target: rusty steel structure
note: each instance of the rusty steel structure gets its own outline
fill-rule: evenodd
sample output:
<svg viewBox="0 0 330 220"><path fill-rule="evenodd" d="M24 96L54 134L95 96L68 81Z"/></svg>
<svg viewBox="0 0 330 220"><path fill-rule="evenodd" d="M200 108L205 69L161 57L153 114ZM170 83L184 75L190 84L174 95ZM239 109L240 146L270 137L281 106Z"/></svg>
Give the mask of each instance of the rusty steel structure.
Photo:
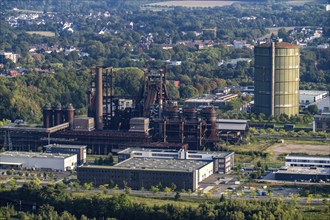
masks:
<svg viewBox="0 0 330 220"><path fill-rule="evenodd" d="M61 104L57 104L56 106L51 107L51 106L48 102L43 108L43 127L46 128L50 128L56 126L57 126L66 122L70 122L71 127L74 119L74 113L75 109L73 108L72 104L70 104L65 108L62 107Z"/></svg>
<svg viewBox="0 0 330 220"><path fill-rule="evenodd" d="M188 144L190 150L191 149L201 150L205 147L212 148L217 144L218 139L216 123L216 110L212 107L205 108L198 112L196 108L192 107L185 107L181 113L178 106L167 106L164 111L164 118L160 123L163 128L163 132L160 139L161 140L166 143L175 143Z"/></svg>
<svg viewBox="0 0 330 220"><path fill-rule="evenodd" d="M214 147L215 143L218 141L218 137L216 123L216 112L214 108L215 107L207 107L202 109L201 114L202 121L205 123L206 127L204 134L204 136L205 146L210 148Z"/></svg>
<svg viewBox="0 0 330 220"><path fill-rule="evenodd" d="M143 116L145 117L149 117L162 118L163 111L164 105L168 104L169 98L166 86L166 68L161 68L156 72L150 69L145 70L144 81L144 90L143 101L144 99L143 107L144 105L143 112Z"/></svg>
<svg viewBox="0 0 330 220"><path fill-rule="evenodd" d="M90 81L89 86L87 89L87 99L88 117L94 117L96 130L102 130L105 128L109 128L112 115L112 93L111 95L112 87L112 68L94 67L90 69ZM105 112L104 110L105 105Z"/></svg>
<svg viewBox="0 0 330 220"><path fill-rule="evenodd" d="M129 122L130 118L140 116L141 114L139 109L134 108L120 109L120 99L131 99L135 104L142 98L135 96L122 96L114 95L115 88L113 84L113 71L111 67L92 67L90 70L90 80L89 85L87 89L87 101L88 117L93 117L95 121L95 126L96 130L118 130L129 131Z"/></svg>

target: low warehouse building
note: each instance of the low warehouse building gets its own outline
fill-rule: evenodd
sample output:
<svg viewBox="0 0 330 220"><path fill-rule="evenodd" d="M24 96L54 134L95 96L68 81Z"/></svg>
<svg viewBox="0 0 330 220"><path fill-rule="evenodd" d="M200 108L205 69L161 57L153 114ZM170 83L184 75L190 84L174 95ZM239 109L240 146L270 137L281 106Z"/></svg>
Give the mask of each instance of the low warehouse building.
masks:
<svg viewBox="0 0 330 220"><path fill-rule="evenodd" d="M0 153L0 162L2 165L15 163L17 164L21 164L21 167L28 169L48 169L64 171L76 169L75 168L77 165L77 156L74 154L58 154L47 153L25 152L8 151Z"/></svg>
<svg viewBox="0 0 330 220"><path fill-rule="evenodd" d="M78 168L77 173L78 180L82 183L92 183L95 185L109 184L111 180L120 187L124 186L125 181L130 188L137 189L144 188L149 189L153 186L155 186L159 183L161 183L163 187L169 187L173 184L177 185L177 190L185 189L186 190L190 189L194 191L198 188L200 182L213 174L213 162L209 161L183 160L147 158L131 158L112 166L84 166Z"/></svg>
<svg viewBox="0 0 330 220"><path fill-rule="evenodd" d="M77 169L77 175L80 182L85 183L91 182L95 185L109 184L112 181L122 188L124 181L130 187L134 189L149 188L161 183L163 187L175 184L178 190L184 189L186 190L190 189L194 191L199 188L199 183L214 173L228 173L233 169L234 163L234 152L220 152L188 151L184 149L177 150L165 149L139 149L129 148L118 152L119 163L113 166L82 166Z"/></svg>
<svg viewBox="0 0 330 220"><path fill-rule="evenodd" d="M152 158L167 159L186 160L209 161L213 161L214 167L214 173L221 173L225 174L231 172L233 168L234 164L234 152L225 152L203 151L196 151L181 149L179 151L175 150L167 149L168 150L160 149L146 149L128 148L119 152L118 153L118 158L119 162L120 162L132 157L137 158Z"/></svg>
<svg viewBox="0 0 330 220"><path fill-rule="evenodd" d="M329 181L330 177L330 169L328 168L324 168L316 167L312 168L308 167L289 167L287 168L283 168L276 172L275 175L275 179L277 180L292 181L305 181L318 182L322 180L323 181Z"/></svg>

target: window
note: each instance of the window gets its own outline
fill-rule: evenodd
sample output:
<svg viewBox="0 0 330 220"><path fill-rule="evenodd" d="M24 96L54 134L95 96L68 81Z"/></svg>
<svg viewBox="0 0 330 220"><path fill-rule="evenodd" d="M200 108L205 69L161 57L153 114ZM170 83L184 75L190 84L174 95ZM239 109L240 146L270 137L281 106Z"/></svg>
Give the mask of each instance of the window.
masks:
<svg viewBox="0 0 330 220"><path fill-rule="evenodd" d="M202 155L190 155L187 157L192 158L202 158Z"/></svg>

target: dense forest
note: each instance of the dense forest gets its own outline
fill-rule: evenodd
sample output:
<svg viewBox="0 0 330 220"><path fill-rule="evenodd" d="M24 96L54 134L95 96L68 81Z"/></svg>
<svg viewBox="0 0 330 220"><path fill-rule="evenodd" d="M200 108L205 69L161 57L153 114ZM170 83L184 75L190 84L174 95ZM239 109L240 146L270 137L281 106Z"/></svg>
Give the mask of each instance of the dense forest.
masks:
<svg viewBox="0 0 330 220"><path fill-rule="evenodd" d="M178 100L209 93L216 88L227 86L242 86L253 85L254 72L253 63L253 50L246 48L235 48L230 44L235 40L242 40L252 44L269 32L266 28L273 27L298 26L323 27L323 36L317 39L318 43L326 42L330 35L329 28L329 17L322 4L307 4L299 6L289 6L284 3L272 4L247 2L223 7L192 9L181 7L158 10L145 9L144 5L153 1L119 1L115 0L101 1L81 1L75 0L65 1L43 0L15 1L3 0L0 18L0 50L19 54L18 62L14 63L9 60L3 60L3 73L8 69L23 69L25 74L17 77L0 77L0 91L3 97L0 101L0 119L13 119L20 118L33 122L40 122L41 115L40 108L46 103L73 104L79 114L85 114L85 93L88 81L88 67L97 65L110 66L125 73L121 75L115 85L117 94L122 95L139 94L142 84L141 69L145 67L162 67L168 60L182 61L182 65L167 65L168 88L172 98ZM323 49L313 46L301 49L301 89L330 90L330 49ZM18 19L17 24L9 23L17 18L25 10L41 11L38 18L27 22ZM53 37L26 34L26 31L46 31L54 33ZM250 58L252 62L240 61L234 66L230 64L221 65L219 64L237 58ZM193 43L189 46L189 42L208 42L212 42L212 47L197 48ZM203 31L203 28L217 27L217 35L213 36L212 31ZM279 31L279 37L290 39L285 29ZM65 23L71 24L72 31L63 28ZM68 53L59 48L77 48ZM256 17L250 21L241 18L252 16ZM174 81L179 81L180 87L174 86ZM40 48L35 52L31 52L31 48ZM52 52L46 52L46 48L52 48ZM12 10L14 8L22 9L23 11ZM110 16L102 15L108 11ZM88 56L80 55L85 52ZM169 45L169 49L163 49ZM129 80L127 84L122 82Z"/></svg>
<svg viewBox="0 0 330 220"><path fill-rule="evenodd" d="M254 220L269 219L267 220L278 219L294 220L303 219L303 214L296 208L297 202L287 204L280 200L270 198L266 201L252 200L228 200L223 197L217 201L202 202L195 208L189 206L185 207L172 204L158 205L149 205L133 202L127 194L119 194L110 196L102 194L98 194L81 196L74 196L66 191L66 186L62 184L53 185L49 185L42 187L35 182L25 183L21 188L1 191L0 196L4 204L9 197L11 201L20 201L20 208L28 211L27 207L34 205L39 208L33 212L19 213L21 219L27 219L33 216L37 219L84 219L91 218L102 219L106 218L127 219L199 219L210 220L214 219L239 220L247 219ZM3 207L0 210L0 217L7 217L14 214L14 210ZM329 210L325 210L325 216Z"/></svg>

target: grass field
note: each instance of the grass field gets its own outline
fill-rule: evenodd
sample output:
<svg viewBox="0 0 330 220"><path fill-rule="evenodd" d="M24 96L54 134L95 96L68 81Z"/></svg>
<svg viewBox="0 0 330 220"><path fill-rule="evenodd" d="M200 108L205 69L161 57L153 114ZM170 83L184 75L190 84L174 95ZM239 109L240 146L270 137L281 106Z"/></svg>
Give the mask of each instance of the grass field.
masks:
<svg viewBox="0 0 330 220"><path fill-rule="evenodd" d="M240 1L211 1L205 0L207 1L168 1L155 3L149 4L147 5L152 6L158 6L175 7L179 6L184 7L219 7L231 5L234 3L240 3Z"/></svg>
<svg viewBox="0 0 330 220"><path fill-rule="evenodd" d="M274 145L274 140L268 139L259 139L259 140L247 145L241 145L239 146L235 145L231 145L225 148L231 151L237 152L235 154L235 162L246 163L255 163L260 160L264 163L266 163L271 167L278 167L283 166L284 162L284 155L292 153L300 153L312 155L330 155L330 141L302 140L285 140L285 143L275 143ZM258 156L249 155L248 152L261 152L268 153L268 156L265 158L261 158Z"/></svg>
<svg viewBox="0 0 330 220"><path fill-rule="evenodd" d="M247 144L237 145L232 145L228 146L228 149L234 151L264 151L270 146L274 143L274 140L268 139L261 139L253 143Z"/></svg>
<svg viewBox="0 0 330 220"><path fill-rule="evenodd" d="M34 34L43 36L48 37L53 37L55 36L55 32L45 31L27 31L28 34L32 35Z"/></svg>

